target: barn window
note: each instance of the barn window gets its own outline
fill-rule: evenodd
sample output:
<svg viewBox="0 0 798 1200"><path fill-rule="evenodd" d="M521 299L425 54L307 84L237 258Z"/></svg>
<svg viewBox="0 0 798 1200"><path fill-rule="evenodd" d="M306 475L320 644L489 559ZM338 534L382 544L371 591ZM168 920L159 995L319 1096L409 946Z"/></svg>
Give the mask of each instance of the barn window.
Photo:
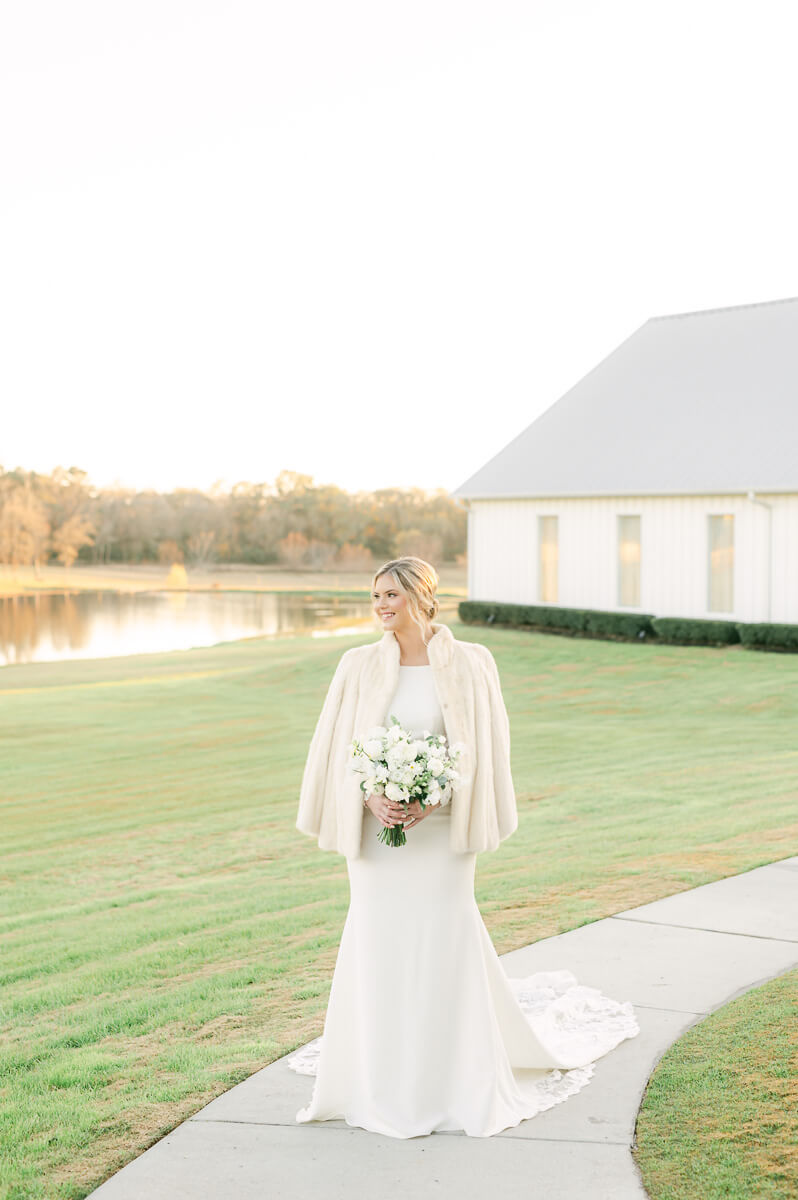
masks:
<svg viewBox="0 0 798 1200"><path fill-rule="evenodd" d="M734 525L734 516L729 514L708 516L708 611L730 612L733 610Z"/></svg>
<svg viewBox="0 0 798 1200"><path fill-rule="evenodd" d="M641 519L639 515L618 515L618 606L638 607L640 603L641 563Z"/></svg>
<svg viewBox="0 0 798 1200"><path fill-rule="evenodd" d="M539 565L538 576L538 599L545 603L557 603L558 599L558 516L538 516Z"/></svg>

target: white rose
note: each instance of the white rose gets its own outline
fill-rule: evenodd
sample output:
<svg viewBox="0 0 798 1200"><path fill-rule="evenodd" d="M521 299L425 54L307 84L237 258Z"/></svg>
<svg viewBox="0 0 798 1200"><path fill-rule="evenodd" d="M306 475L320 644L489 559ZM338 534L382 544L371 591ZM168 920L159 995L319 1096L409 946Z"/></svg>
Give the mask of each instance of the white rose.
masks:
<svg viewBox="0 0 798 1200"><path fill-rule="evenodd" d="M379 763L374 770L374 775L377 780L384 781L388 778L388 767L382 763Z"/></svg>
<svg viewBox="0 0 798 1200"><path fill-rule="evenodd" d="M369 740L374 739L378 739L382 740L386 735L388 731L384 726L379 725L370 729L366 735Z"/></svg>
<svg viewBox="0 0 798 1200"><path fill-rule="evenodd" d="M428 761L428 767L432 774L437 777L441 775L443 771L443 762L437 758L430 758Z"/></svg>
<svg viewBox="0 0 798 1200"><path fill-rule="evenodd" d="M373 759L378 759L382 757L383 745L381 738L374 738L367 741L364 745L365 753Z"/></svg>
<svg viewBox="0 0 798 1200"><path fill-rule="evenodd" d="M388 782L385 787L385 794L390 800L398 802L406 799L407 795L406 789L403 788L394 782Z"/></svg>

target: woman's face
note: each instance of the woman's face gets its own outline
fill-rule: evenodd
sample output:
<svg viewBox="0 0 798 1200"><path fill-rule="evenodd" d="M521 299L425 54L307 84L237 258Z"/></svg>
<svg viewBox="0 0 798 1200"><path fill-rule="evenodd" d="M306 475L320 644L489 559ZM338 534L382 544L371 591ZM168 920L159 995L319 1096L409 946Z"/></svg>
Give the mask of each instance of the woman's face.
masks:
<svg viewBox="0 0 798 1200"><path fill-rule="evenodd" d="M406 595L398 586L394 578L389 572L377 578L372 594L373 608L379 622L384 629L403 630L409 627L411 620L407 605Z"/></svg>

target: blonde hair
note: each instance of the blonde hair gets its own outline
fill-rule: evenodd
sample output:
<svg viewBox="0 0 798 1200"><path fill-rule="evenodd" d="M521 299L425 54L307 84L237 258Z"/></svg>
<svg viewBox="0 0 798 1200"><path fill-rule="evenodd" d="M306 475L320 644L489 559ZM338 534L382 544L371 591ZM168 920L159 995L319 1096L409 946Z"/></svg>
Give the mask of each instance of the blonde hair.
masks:
<svg viewBox="0 0 798 1200"><path fill-rule="evenodd" d="M423 559L413 556L405 556L385 562L373 575L371 587L373 592L378 578L386 573L392 575L399 589L406 595L410 618L418 625L424 642L425 622L432 622L439 612L439 603L435 595L439 582L438 574L432 565Z"/></svg>

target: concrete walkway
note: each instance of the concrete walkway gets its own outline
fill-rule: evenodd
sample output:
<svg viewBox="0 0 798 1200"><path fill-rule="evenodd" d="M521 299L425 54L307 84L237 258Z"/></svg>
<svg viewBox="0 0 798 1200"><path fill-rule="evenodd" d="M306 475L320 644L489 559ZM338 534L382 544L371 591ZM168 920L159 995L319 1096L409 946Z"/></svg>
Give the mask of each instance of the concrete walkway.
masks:
<svg viewBox="0 0 798 1200"><path fill-rule="evenodd" d="M295 1074L281 1058L208 1104L91 1194L102 1200L293 1200L310 1196L330 1200L361 1194L386 1200L457 1195L459 1200L482 1200L491 1191L503 1200L638 1200L647 1196L630 1152L637 1112L648 1078L662 1055L690 1026L744 992L798 965L798 860L798 855L629 910L501 956L510 976L552 969L569 968L581 983L597 987L615 999L632 1001L642 1031L598 1061L591 1081L576 1096L493 1138L471 1138L453 1131L405 1140L387 1138L335 1121L297 1125L294 1115L310 1098L314 1078Z"/></svg>

